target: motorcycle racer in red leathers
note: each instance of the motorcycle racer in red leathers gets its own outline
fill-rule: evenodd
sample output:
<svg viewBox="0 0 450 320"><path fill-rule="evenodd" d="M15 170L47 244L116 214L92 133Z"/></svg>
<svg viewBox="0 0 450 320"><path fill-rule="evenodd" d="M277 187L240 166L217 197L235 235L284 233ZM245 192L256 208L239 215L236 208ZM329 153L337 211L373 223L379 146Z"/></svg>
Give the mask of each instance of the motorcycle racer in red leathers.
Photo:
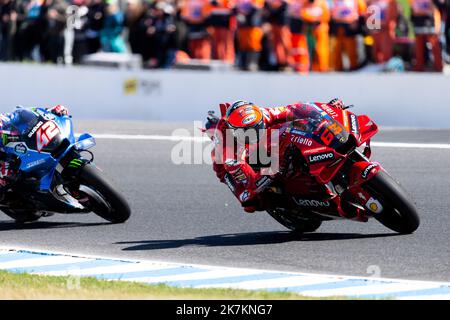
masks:
<svg viewBox="0 0 450 320"><path fill-rule="evenodd" d="M240 100L230 104L224 104L220 106L226 108L226 113L224 117L218 118L209 117L206 126L206 133L215 140L216 147L212 150L213 168L219 180L227 185L240 202L246 212L260 211L265 210L265 204L259 193L271 186L274 181L288 174L289 161L292 160L290 141L279 140L278 155L271 154L271 160L275 155L279 161L279 168L278 172L265 173L254 163L249 163L249 156L260 148L266 148L269 155L271 151L271 131L280 127L287 122L314 118L319 112L310 104L301 102L274 108L261 108L250 102ZM226 133L229 129L234 139L238 141L238 148L227 143ZM345 107L340 99L334 99L326 104L343 109ZM216 139L219 132L221 139ZM241 142L241 148L239 148L239 142ZM253 135L248 132L253 131Z"/></svg>

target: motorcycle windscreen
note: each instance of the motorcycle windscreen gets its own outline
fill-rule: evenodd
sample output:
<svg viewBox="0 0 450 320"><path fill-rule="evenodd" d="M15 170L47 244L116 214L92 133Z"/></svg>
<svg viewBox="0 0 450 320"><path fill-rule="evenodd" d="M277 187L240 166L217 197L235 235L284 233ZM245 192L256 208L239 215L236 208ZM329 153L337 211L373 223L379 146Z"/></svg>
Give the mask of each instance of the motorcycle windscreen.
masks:
<svg viewBox="0 0 450 320"><path fill-rule="evenodd" d="M54 120L55 117L51 115L44 117L43 115L33 111L31 109L19 108L12 113L11 121L11 125L20 136L20 140L27 144L28 148L41 152L50 152L57 148L62 143L63 139L60 134L61 132L60 128Z"/></svg>
<svg viewBox="0 0 450 320"><path fill-rule="evenodd" d="M313 104L304 104L298 109L294 111L294 119L291 125L293 130L298 130L306 134L319 143L328 147L335 149L343 145L348 141L349 133L340 123L332 118L324 111Z"/></svg>
<svg viewBox="0 0 450 320"><path fill-rule="evenodd" d="M11 115L10 119L10 124L15 130L19 135L23 135L25 136L39 123L40 117L29 109L21 108L17 108Z"/></svg>

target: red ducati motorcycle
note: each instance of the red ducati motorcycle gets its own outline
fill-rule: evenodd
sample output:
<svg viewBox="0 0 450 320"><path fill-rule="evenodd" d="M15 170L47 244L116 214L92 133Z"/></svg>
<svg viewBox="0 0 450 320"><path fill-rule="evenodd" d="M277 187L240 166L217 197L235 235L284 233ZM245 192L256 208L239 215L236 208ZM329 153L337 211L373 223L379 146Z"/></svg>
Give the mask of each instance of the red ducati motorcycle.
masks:
<svg viewBox="0 0 450 320"><path fill-rule="evenodd" d="M371 155L370 140L378 131L377 125L366 115L355 115L346 108L342 109L320 103L307 104L315 110L309 117L288 122L278 127L280 146L285 138L290 144L289 153L290 165L288 170L275 179L274 183L261 192L260 196L266 204L267 212L277 221L295 233L312 232L318 229L323 221L346 219L364 222L373 217L389 229L402 234L412 233L419 227L420 220L416 209L408 194L395 179L390 176L380 163L368 160ZM207 130L211 129L211 124L220 119L209 112ZM226 110L221 110L223 116Z"/></svg>

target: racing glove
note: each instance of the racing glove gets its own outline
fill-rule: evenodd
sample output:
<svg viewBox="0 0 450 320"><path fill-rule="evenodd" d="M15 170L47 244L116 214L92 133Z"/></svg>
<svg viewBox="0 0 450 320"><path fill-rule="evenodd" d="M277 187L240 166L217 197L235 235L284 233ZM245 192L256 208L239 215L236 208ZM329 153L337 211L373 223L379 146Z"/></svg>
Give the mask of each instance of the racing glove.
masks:
<svg viewBox="0 0 450 320"><path fill-rule="evenodd" d="M50 110L52 113L58 116L67 116L69 113L68 108L62 105L57 105L50 109Z"/></svg>
<svg viewBox="0 0 450 320"><path fill-rule="evenodd" d="M332 99L329 103L328 101L328 105L335 107L336 107L342 110L343 108L344 110L345 106L343 102L341 102L343 101L337 98Z"/></svg>

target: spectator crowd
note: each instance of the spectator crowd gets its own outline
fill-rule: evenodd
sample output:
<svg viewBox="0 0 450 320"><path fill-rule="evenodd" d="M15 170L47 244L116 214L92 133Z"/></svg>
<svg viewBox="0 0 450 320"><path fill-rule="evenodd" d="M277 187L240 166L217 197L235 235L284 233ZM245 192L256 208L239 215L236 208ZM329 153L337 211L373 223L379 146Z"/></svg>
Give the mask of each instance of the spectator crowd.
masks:
<svg viewBox="0 0 450 320"><path fill-rule="evenodd" d="M291 70L299 73L356 70L368 64L387 64L397 62L400 66L417 71L442 71L444 62L450 57L450 0L70 0L0 0L0 61L16 61L31 60L43 62L66 63L69 56L73 63L81 63L84 56L99 52L132 53L140 55L146 68L167 68L176 63L188 62L192 59L205 61L218 60L232 64L243 70Z"/></svg>

